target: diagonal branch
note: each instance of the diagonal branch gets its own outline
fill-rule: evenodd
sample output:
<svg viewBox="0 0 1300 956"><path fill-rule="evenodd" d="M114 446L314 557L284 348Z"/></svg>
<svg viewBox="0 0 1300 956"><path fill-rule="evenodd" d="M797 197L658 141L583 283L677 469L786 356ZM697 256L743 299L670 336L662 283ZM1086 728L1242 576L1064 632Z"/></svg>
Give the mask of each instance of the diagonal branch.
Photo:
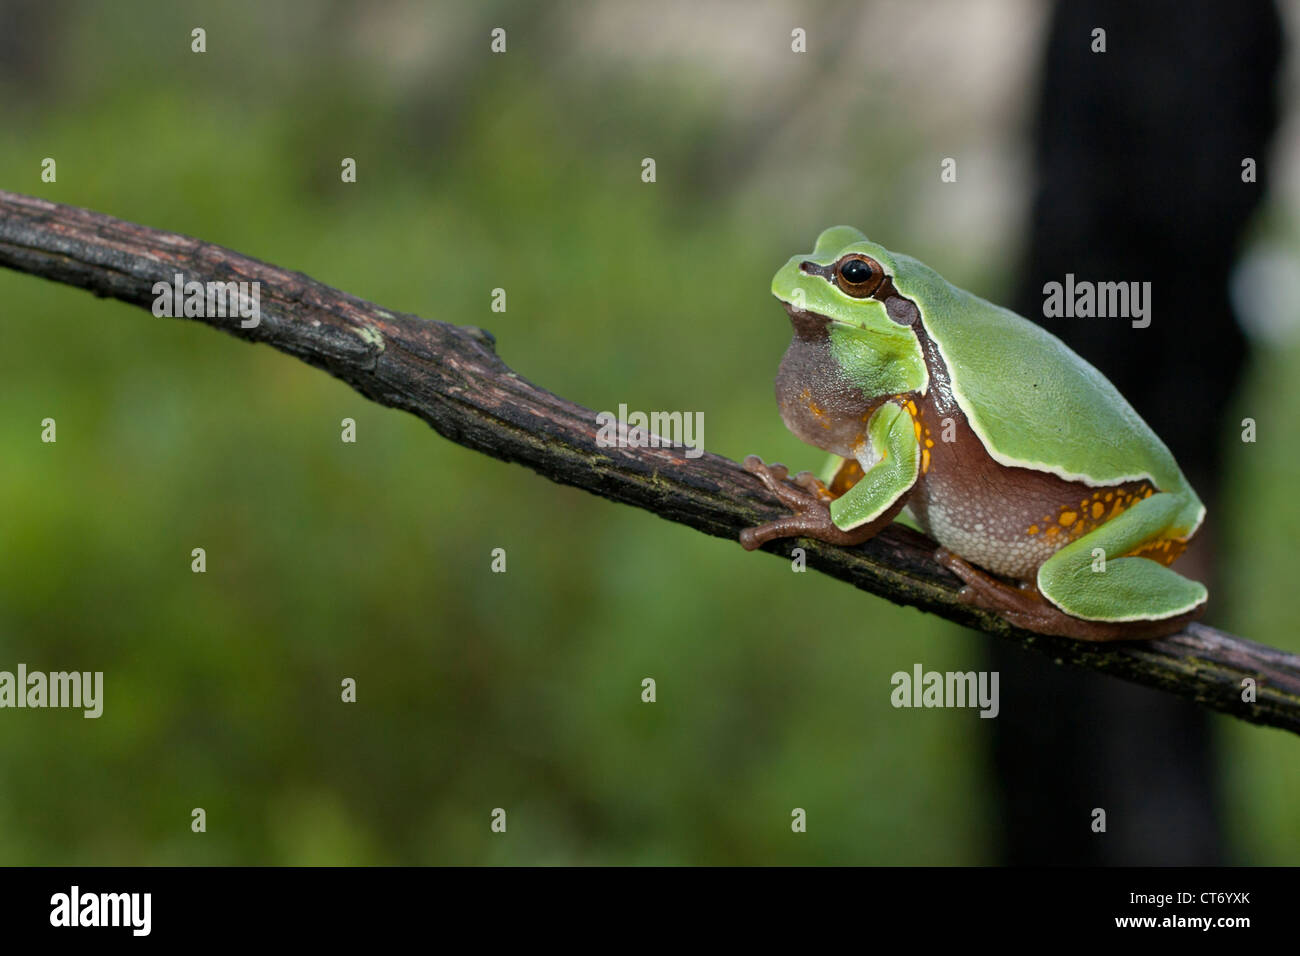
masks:
<svg viewBox="0 0 1300 956"><path fill-rule="evenodd" d="M709 453L692 460L675 448L610 448L598 446L595 413L521 379L497 357L489 333L387 310L292 272L203 241L126 222L80 208L0 191L0 265L152 309L155 283L174 281L260 282L260 323L244 329L238 316L197 319L243 339L268 344L342 379L371 400L416 414L449 440L502 460L524 464L549 479L642 508L706 533L735 540L741 529L783 515L784 510L752 475L730 460ZM911 605L1052 656L1059 663L1086 668L1155 687L1252 722L1300 732L1300 657L1198 624L1166 639L1101 646L1028 633L957 601L960 582L932 560L933 542L896 524L865 545L849 549L803 540L809 566L900 604ZM789 556L795 542L769 542L765 550ZM1255 701L1242 701L1244 680L1255 683Z"/></svg>

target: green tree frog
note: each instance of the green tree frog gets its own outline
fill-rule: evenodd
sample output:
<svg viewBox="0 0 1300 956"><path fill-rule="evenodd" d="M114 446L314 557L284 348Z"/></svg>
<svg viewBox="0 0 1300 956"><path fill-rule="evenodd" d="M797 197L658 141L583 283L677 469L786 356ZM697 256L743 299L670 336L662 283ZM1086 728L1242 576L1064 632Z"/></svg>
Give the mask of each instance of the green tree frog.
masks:
<svg viewBox="0 0 1300 956"><path fill-rule="evenodd" d="M1094 641L1151 637L1174 632L1205 609L1206 589L1169 568L1199 527L1206 511L1167 448L1107 379L1053 335L1019 315L958 289L916 259L890 252L849 226L824 230L811 254L793 256L773 279L772 290L788 312L795 332L775 380L782 420L796 436L833 456L821 478L802 471L790 485L786 468L751 455L744 463L793 513L740 534L746 550L781 537L804 536L843 546L867 541L903 512L940 545L936 558L963 580L962 599L1032 631Z"/></svg>

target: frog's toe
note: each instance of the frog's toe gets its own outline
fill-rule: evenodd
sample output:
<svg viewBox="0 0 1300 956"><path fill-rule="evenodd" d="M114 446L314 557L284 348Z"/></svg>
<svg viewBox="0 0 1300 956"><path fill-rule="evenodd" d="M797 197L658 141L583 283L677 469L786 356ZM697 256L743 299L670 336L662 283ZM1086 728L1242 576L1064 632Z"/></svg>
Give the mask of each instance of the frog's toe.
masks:
<svg viewBox="0 0 1300 956"><path fill-rule="evenodd" d="M771 539L763 537L763 533L769 526L765 526L746 528L742 529L739 535L739 541L744 549L748 551L754 550L760 547L765 541Z"/></svg>
<svg viewBox="0 0 1300 956"><path fill-rule="evenodd" d="M778 480L784 479L788 474L788 469L783 464L774 462L770 464L764 462L759 456L751 454L746 456L742 464L745 470L765 481L770 478Z"/></svg>
<svg viewBox="0 0 1300 956"><path fill-rule="evenodd" d="M784 517L757 527L743 529L739 536L740 544L747 550L755 550L769 541L789 537L797 537L808 533L808 527L805 515L799 514Z"/></svg>
<svg viewBox="0 0 1300 956"><path fill-rule="evenodd" d="M748 455L743 463L746 470L758 477L765 487L785 505L795 511L801 513L820 500L799 489L792 487L785 482L790 472L785 465L778 463L766 464L758 456Z"/></svg>
<svg viewBox="0 0 1300 956"><path fill-rule="evenodd" d="M822 480L810 471L802 471L793 477L794 483L821 501L828 503L836 497L830 491Z"/></svg>
<svg viewBox="0 0 1300 956"><path fill-rule="evenodd" d="M743 530L740 536L741 544L749 551L770 540L786 537L805 537L840 546L852 546L861 543L871 535L871 529L858 529L854 531L843 531L834 524L827 506L811 496L800 493L803 503L797 512L759 527Z"/></svg>

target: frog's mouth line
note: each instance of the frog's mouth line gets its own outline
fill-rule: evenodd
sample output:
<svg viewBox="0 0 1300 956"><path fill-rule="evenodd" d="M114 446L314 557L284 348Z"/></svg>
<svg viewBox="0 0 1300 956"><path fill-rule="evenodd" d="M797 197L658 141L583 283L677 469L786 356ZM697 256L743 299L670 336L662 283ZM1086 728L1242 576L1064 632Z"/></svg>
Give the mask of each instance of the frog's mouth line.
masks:
<svg viewBox="0 0 1300 956"><path fill-rule="evenodd" d="M791 302L780 300L782 305L789 316L797 333L804 335L820 335L828 331L831 326L837 326L848 329L862 330L860 326L835 319L820 313L795 307Z"/></svg>

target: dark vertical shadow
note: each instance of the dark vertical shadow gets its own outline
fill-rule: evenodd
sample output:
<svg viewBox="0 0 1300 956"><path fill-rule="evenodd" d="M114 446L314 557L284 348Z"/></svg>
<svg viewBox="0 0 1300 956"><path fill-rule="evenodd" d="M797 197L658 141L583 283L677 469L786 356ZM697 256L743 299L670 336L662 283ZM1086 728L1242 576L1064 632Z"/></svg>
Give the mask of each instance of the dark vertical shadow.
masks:
<svg viewBox="0 0 1300 956"><path fill-rule="evenodd" d="M1209 584L1214 618L1213 525L1221 471L1218 450L1247 350L1227 299L1228 277L1242 230L1263 194L1268 144L1277 116L1276 88L1283 44L1279 16L1268 0L1135 3L1130 0L1065 0L1056 7L1049 29L1034 139L1037 185L1017 311L1044 324L1107 375L1172 449L1211 513L1203 547L1180 560L1179 569ZM1002 706L994 743L1004 861L1013 864L1214 864L1225 859L1215 788L1215 762L1206 716L1193 705L1153 691L1086 673L1070 672L999 642L990 644L991 667L1001 672ZM1151 326L1140 330L1120 318L1043 318L1043 283L1064 280L1067 273L1090 281L1151 281ZM1241 162L1247 156L1258 160L1260 183L1242 183ZM1093 28L1106 29L1107 53L1091 52ZM1091 832L1091 812L1106 810L1106 833Z"/></svg>

